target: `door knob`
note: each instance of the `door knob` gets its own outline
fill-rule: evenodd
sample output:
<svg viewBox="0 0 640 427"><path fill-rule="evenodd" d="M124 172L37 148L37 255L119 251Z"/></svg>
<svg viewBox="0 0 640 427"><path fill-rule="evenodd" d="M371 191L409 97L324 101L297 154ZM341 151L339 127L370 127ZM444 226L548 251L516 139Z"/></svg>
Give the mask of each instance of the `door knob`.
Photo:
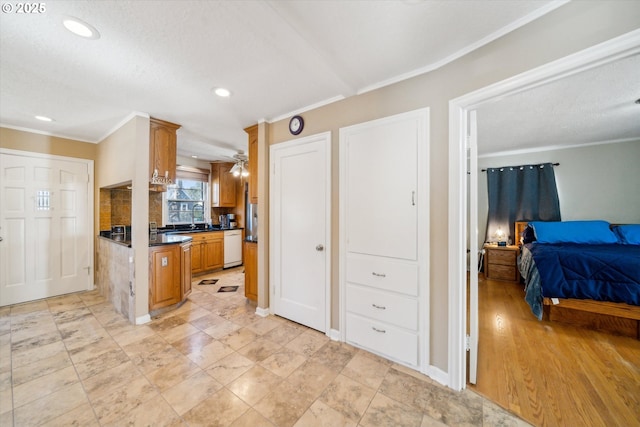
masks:
<svg viewBox="0 0 640 427"><path fill-rule="evenodd" d="M318 244L315 249L318 251L322 251L324 250L324 246L322 244Z"/></svg>

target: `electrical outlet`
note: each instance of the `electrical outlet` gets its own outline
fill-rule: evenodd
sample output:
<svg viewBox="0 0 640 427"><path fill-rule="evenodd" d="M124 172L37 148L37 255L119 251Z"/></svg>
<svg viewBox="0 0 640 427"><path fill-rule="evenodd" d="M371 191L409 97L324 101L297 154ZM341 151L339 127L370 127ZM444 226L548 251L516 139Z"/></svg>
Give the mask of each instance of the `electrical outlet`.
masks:
<svg viewBox="0 0 640 427"><path fill-rule="evenodd" d="M162 257L161 262L161 266L164 267L168 266L168 257Z"/></svg>

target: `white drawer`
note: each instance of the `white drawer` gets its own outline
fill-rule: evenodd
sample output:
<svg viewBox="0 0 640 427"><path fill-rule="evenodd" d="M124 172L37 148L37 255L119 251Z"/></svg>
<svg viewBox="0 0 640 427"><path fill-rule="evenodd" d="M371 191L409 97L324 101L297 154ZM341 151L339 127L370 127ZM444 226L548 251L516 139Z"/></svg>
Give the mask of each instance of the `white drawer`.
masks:
<svg viewBox="0 0 640 427"><path fill-rule="evenodd" d="M363 347L402 363L414 366L418 365L418 335L397 328L388 324L367 319L347 312L346 337L347 342Z"/></svg>
<svg viewBox="0 0 640 427"><path fill-rule="evenodd" d="M377 320L393 324L405 328L418 331L418 301L413 298L365 287L347 284L346 307L347 311L359 314Z"/></svg>
<svg viewBox="0 0 640 427"><path fill-rule="evenodd" d="M414 296L418 296L418 265L414 263L410 263L392 260L387 258L353 254L347 254L346 278L348 282L371 286L381 289L403 293Z"/></svg>

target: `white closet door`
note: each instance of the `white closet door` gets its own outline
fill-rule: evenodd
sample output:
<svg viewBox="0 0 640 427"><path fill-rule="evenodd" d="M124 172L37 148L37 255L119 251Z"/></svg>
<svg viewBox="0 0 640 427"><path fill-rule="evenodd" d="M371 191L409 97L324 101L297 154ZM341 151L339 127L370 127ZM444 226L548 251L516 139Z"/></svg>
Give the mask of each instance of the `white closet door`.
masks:
<svg viewBox="0 0 640 427"><path fill-rule="evenodd" d="M329 329L330 287L330 250L331 210L330 175L331 167L330 148L331 136L329 132L270 146L271 165L270 192L270 271L271 303L275 314L323 332Z"/></svg>
<svg viewBox="0 0 640 427"><path fill-rule="evenodd" d="M346 130L347 178L347 201L346 216L348 221L347 251L352 252L412 260L417 260L417 151L418 137L415 118L394 118L366 123Z"/></svg>
<svg viewBox="0 0 640 427"><path fill-rule="evenodd" d="M429 148L429 109L421 109L340 129L340 271L342 339L350 343L425 373L429 363L429 192L428 156Z"/></svg>

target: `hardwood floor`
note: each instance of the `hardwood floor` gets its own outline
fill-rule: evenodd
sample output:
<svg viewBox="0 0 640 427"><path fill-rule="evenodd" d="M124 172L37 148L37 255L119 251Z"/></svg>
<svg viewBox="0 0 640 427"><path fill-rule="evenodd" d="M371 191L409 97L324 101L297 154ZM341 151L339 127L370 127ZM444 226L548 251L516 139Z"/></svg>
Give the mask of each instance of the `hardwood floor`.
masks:
<svg viewBox="0 0 640 427"><path fill-rule="evenodd" d="M589 330L558 322L537 321L524 300L523 285L487 280L480 275L479 284L479 348L477 385L469 387L536 426L640 426L640 340Z"/></svg>

